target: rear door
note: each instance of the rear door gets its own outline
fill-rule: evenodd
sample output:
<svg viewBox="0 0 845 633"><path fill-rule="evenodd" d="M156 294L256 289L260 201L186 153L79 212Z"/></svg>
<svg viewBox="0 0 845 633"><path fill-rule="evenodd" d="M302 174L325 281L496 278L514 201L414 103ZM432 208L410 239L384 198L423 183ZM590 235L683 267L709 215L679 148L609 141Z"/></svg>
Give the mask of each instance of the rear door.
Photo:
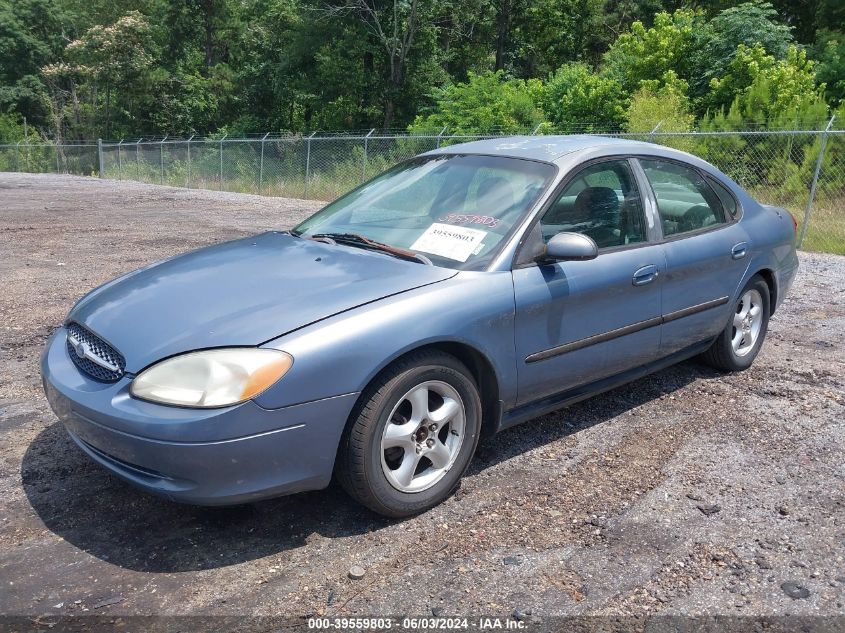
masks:
<svg viewBox="0 0 845 633"><path fill-rule="evenodd" d="M628 158L614 158L592 163L567 180L528 237L513 272L516 311L515 334L518 368L518 405L539 400L653 360L658 355L662 273L664 268L662 246L654 242L643 208L641 195ZM594 238L599 248L598 258L588 261L569 261L538 265L529 256L560 231L580 232Z"/></svg>
<svg viewBox="0 0 845 633"><path fill-rule="evenodd" d="M738 206L730 193L691 165L675 161L640 158L639 162L656 199L664 241L663 245L666 267L662 292L663 318L660 347L662 357L717 335L727 324L733 304L731 300L746 270L750 249L749 236L736 220Z"/></svg>

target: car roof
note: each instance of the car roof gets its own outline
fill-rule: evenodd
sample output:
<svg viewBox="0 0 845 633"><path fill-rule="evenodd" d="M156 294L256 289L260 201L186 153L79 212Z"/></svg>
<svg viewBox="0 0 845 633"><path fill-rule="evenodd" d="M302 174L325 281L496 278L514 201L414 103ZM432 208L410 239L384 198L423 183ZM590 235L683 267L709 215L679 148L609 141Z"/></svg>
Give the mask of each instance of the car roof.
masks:
<svg viewBox="0 0 845 633"><path fill-rule="evenodd" d="M452 145L427 152L425 154L445 154L462 153L496 155L553 162L564 155L580 150L611 146L615 149L626 147L632 152L645 148L654 149L653 144L626 139L591 135L560 135L558 136L521 136L499 137Z"/></svg>

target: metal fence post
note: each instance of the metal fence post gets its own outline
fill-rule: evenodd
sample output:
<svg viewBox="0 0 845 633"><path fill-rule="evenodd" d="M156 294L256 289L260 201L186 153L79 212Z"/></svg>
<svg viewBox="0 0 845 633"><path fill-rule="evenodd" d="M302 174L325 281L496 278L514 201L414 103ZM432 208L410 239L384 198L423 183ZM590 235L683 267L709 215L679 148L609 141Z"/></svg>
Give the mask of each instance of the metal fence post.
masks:
<svg viewBox="0 0 845 633"><path fill-rule="evenodd" d="M61 173L60 166L60 147L58 142L55 143L56 161L56 172L57 174Z"/></svg>
<svg viewBox="0 0 845 633"><path fill-rule="evenodd" d="M663 122L661 119L656 125L653 129L649 134L648 138L648 142L653 142L654 135L655 135L661 126Z"/></svg>
<svg viewBox="0 0 845 633"><path fill-rule="evenodd" d="M223 142L227 136L227 134L223 134L225 135L220 139L219 158L219 175L218 190L222 190L223 176Z"/></svg>
<svg viewBox="0 0 845 633"><path fill-rule="evenodd" d="M98 152L98 163L99 175L100 179L105 178L104 159L102 138L98 138L97 144Z"/></svg>
<svg viewBox="0 0 845 633"><path fill-rule="evenodd" d="M258 192L259 196L261 194L263 185L264 162L265 150L265 143L266 139L269 135L268 131L261 140L260 159L259 177Z"/></svg>
<svg viewBox="0 0 845 633"><path fill-rule="evenodd" d="M160 184L164 184L164 168L163 147L164 143L168 137L167 134L160 142Z"/></svg>
<svg viewBox="0 0 845 633"><path fill-rule="evenodd" d="M536 135L542 125L542 123L539 123L534 129L531 133L532 136Z"/></svg>
<svg viewBox="0 0 845 633"><path fill-rule="evenodd" d="M308 199L308 186L310 174L310 165L311 143L312 138L316 132L312 132L307 138L306 151L306 165L304 187L304 199Z"/></svg>
<svg viewBox="0 0 845 633"><path fill-rule="evenodd" d="M22 141L21 139L16 145L16 158L15 171L17 172L21 172L20 163L20 145Z"/></svg>
<svg viewBox="0 0 845 633"><path fill-rule="evenodd" d="M190 147L191 141L195 136L193 133L188 140L187 138L187 166L186 183L186 187L190 187L191 175L191 156Z"/></svg>
<svg viewBox="0 0 845 633"><path fill-rule="evenodd" d="M782 207L787 194L787 187L785 186L789 173L789 169L791 162L793 142L794 142L795 134L789 134L786 149L784 156L784 174L783 185L781 188L778 198L778 202ZM799 124L797 115L792 128L794 131L798 130Z"/></svg>
<svg viewBox="0 0 845 633"><path fill-rule="evenodd" d="M135 142L136 148L135 154L136 162L136 179L141 180L140 146L140 145L143 140L143 136Z"/></svg>
<svg viewBox="0 0 845 633"><path fill-rule="evenodd" d="M810 188L807 205L796 248L801 249L811 215L818 181L822 165L828 134L836 117L833 114L821 136L819 151Z"/></svg>
<svg viewBox="0 0 845 633"><path fill-rule="evenodd" d="M122 138L118 144L117 148L118 152L118 179L122 181L122 164L121 147L123 140Z"/></svg>
<svg viewBox="0 0 845 633"><path fill-rule="evenodd" d="M363 156L362 169L362 173L361 182L363 183L366 179L366 173L368 157L368 141L371 135L375 132L375 128L372 128L364 138Z"/></svg>
<svg viewBox="0 0 845 633"><path fill-rule="evenodd" d="M448 126L444 126L441 130L437 136L436 141L436 147L440 149L441 138L446 131L447 127Z"/></svg>

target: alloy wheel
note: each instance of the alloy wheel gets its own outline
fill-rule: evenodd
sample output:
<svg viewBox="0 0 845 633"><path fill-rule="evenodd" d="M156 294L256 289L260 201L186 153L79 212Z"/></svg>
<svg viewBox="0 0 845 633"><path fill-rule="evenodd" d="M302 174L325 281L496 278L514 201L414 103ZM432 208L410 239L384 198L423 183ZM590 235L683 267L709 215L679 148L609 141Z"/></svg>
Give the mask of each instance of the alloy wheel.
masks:
<svg viewBox="0 0 845 633"><path fill-rule="evenodd" d="M436 380L423 382L409 390L395 405L385 426L381 441L381 461L384 474L391 486L402 492L411 493L426 490L441 480L452 467L460 451L464 438L466 414L463 402L457 390L446 382Z"/></svg>
<svg viewBox="0 0 845 633"><path fill-rule="evenodd" d="M731 342L734 353L740 357L745 356L753 349L759 337L763 321L763 300L761 294L755 289L750 289L743 294L737 305L733 320L733 326Z"/></svg>

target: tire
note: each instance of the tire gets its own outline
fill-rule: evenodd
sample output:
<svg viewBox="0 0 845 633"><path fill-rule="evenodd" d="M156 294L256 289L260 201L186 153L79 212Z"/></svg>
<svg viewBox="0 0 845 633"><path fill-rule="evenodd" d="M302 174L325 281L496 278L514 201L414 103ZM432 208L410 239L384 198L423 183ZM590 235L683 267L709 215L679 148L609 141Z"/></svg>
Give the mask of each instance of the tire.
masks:
<svg viewBox="0 0 845 633"><path fill-rule="evenodd" d="M363 393L351 416L340 442L335 469L335 477L350 496L375 512L393 518L408 517L430 509L449 497L456 488L475 451L480 433L482 408L478 389L471 374L463 364L451 355L434 350L414 353L391 366L379 375Z"/></svg>
<svg viewBox="0 0 845 633"><path fill-rule="evenodd" d="M726 327L702 357L706 363L717 369L728 372L742 371L750 367L759 352L767 332L770 313L770 289L762 277L756 275L749 280L735 303L731 318ZM753 312L759 308L758 314Z"/></svg>

